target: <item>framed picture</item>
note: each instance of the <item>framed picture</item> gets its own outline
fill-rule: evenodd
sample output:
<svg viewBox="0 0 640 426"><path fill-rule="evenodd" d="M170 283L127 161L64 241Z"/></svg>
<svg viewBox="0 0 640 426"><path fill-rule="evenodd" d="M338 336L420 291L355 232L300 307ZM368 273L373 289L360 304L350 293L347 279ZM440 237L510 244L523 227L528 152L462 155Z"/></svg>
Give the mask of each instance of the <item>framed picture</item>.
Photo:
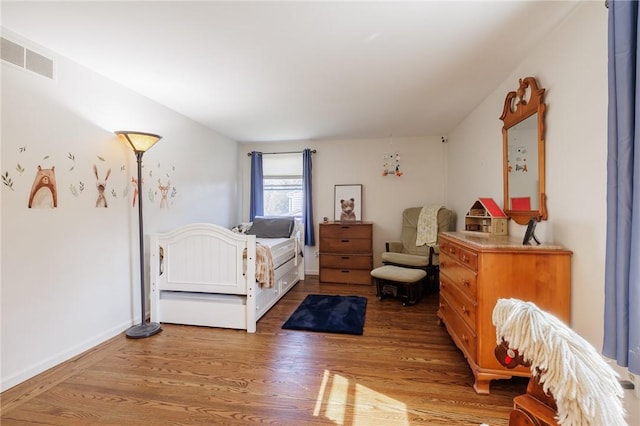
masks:
<svg viewBox="0 0 640 426"><path fill-rule="evenodd" d="M536 238L535 234L535 230L537 223L537 222L536 218L531 218L528 223L528 224L523 240L523 245L531 245L531 239L532 239L539 245L540 245L540 241Z"/></svg>
<svg viewBox="0 0 640 426"><path fill-rule="evenodd" d="M353 185L335 185L334 190L334 221L362 221L362 184L355 184Z"/></svg>

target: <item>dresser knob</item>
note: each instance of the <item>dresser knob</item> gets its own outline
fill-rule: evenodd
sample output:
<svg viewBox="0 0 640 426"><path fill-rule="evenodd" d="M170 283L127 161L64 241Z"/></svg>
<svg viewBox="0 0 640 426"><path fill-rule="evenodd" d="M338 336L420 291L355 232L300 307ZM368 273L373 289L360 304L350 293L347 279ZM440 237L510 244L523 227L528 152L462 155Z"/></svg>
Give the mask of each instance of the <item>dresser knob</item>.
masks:
<svg viewBox="0 0 640 426"><path fill-rule="evenodd" d="M467 335L465 334L462 335L462 341L463 339L464 343L468 343L469 341L469 339Z"/></svg>
<svg viewBox="0 0 640 426"><path fill-rule="evenodd" d="M461 260L466 263L470 262L469 261L469 258L465 255L464 254L461 256Z"/></svg>
<svg viewBox="0 0 640 426"><path fill-rule="evenodd" d="M462 279L462 284L467 287L471 286L470 285L470 281L466 279Z"/></svg>
<svg viewBox="0 0 640 426"><path fill-rule="evenodd" d="M442 261L440 261L440 265L439 263L440 269L441 269L445 267L446 266L446 262Z"/></svg>
<svg viewBox="0 0 640 426"><path fill-rule="evenodd" d="M468 315L469 313L469 309L464 305L463 304L462 308L461 308L463 313Z"/></svg>

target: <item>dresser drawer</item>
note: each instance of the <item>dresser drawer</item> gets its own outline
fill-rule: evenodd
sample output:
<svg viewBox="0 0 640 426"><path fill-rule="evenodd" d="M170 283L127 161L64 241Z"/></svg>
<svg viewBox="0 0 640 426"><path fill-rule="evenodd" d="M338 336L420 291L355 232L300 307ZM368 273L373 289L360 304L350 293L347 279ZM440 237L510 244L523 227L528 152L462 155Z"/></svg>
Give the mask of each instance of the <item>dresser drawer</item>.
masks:
<svg viewBox="0 0 640 426"><path fill-rule="evenodd" d="M475 361L477 358L477 337L475 333L456 312L447 298L451 296L445 291L440 293L440 303L439 312L440 316L446 325L449 333L460 348L465 355L465 357Z"/></svg>
<svg viewBox="0 0 640 426"><path fill-rule="evenodd" d="M443 240L440 244L440 253L443 254L444 253L459 261L464 265L474 271L477 271L478 263L478 254L475 252L467 249L458 245L447 240Z"/></svg>
<svg viewBox="0 0 640 426"><path fill-rule="evenodd" d="M353 284L363 284L368 285L372 283L372 278L370 274L370 270L342 268L342 269L325 268L321 267L320 270L320 281L323 282L342 283Z"/></svg>
<svg viewBox="0 0 640 426"><path fill-rule="evenodd" d="M475 300L471 301L461 288L457 285L450 282L445 276L441 275L440 278L440 291L446 293L446 297L450 305L472 330L476 331L476 325L477 305Z"/></svg>
<svg viewBox="0 0 640 426"><path fill-rule="evenodd" d="M372 226L368 225L363 225L327 224L322 224L320 227L320 238L332 238L341 239L345 238L370 239L372 238Z"/></svg>
<svg viewBox="0 0 640 426"><path fill-rule="evenodd" d="M439 264L440 275L448 278L451 283L457 285L472 300L477 301L477 273L468 269L460 264L457 258L453 258L449 255L445 254L441 252Z"/></svg>
<svg viewBox="0 0 640 426"><path fill-rule="evenodd" d="M331 238L323 238L321 241L322 253L364 253L368 254L372 252L372 243L370 239L350 238L343 238L339 239Z"/></svg>
<svg viewBox="0 0 640 426"><path fill-rule="evenodd" d="M324 254L320 256L319 265L322 268L355 269L365 269L369 272L372 268L372 257L368 255L335 254Z"/></svg>

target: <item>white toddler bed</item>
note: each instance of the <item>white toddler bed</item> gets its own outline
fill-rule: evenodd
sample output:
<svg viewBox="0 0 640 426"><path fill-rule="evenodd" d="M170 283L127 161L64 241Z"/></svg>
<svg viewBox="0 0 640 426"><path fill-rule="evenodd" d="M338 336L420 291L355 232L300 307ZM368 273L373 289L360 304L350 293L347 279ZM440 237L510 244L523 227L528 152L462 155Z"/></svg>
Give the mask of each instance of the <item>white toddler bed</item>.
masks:
<svg viewBox="0 0 640 426"><path fill-rule="evenodd" d="M295 284L304 277L304 263L300 253L303 246L302 226L296 226L290 238L258 238L254 235L236 233L216 224L199 223L187 225L170 232L150 235L151 290L150 297L151 321L169 323L228 328L245 329L249 332L256 332L256 322ZM263 278L261 283L256 280L256 270L262 267L256 260L265 252L258 245L269 246L273 262L273 280Z"/></svg>

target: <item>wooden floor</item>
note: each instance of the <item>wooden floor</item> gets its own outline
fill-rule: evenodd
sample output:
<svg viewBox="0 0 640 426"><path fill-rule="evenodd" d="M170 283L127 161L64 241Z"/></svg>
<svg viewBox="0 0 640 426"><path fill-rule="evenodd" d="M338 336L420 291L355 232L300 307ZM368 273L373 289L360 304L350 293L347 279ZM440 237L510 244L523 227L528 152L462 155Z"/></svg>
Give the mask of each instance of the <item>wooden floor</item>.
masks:
<svg viewBox="0 0 640 426"><path fill-rule="evenodd" d="M445 331L436 321L437 295L430 295L414 306L404 307L395 299L377 300L373 287L330 284L319 284L315 276L299 283L259 321L256 334L249 334L244 331L163 324L163 332L148 339L134 340L119 336L68 362L2 393L0 424L5 425L239 425L264 424L287 425L478 425L485 423L493 426L506 425L513 397L526 391L526 379L493 381L490 395L478 395L472 390L473 374ZM282 330L281 326L308 293L322 294L362 295L368 297L364 334L360 336Z"/></svg>

